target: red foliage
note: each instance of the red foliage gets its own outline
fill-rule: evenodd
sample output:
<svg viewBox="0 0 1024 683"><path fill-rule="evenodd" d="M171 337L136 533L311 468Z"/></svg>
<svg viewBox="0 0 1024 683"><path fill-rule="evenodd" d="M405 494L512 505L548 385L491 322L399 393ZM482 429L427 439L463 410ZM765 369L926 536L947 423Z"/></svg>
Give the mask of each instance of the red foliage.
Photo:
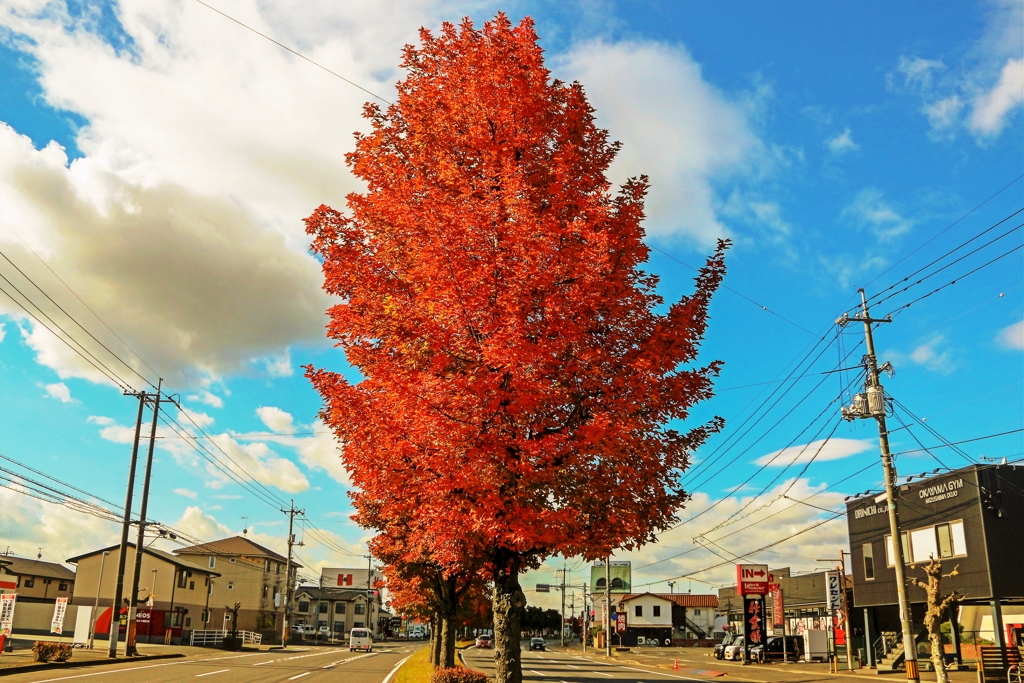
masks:
<svg viewBox="0 0 1024 683"><path fill-rule="evenodd" d="M372 132L360 136L347 162L369 189L348 196L348 215L322 205L306 222L314 251L324 259L325 289L342 300L330 310L329 332L364 379L354 385L336 372L307 368L307 374L326 402L322 416L344 443L343 459L352 477L358 521L382 530L395 521L416 519L431 560L446 568L462 567L469 551L529 562L553 552L592 558L650 541L672 522L687 497L678 481L691 453L721 421L680 433L664 425L686 418L693 404L710 397L719 362L692 368L707 321L708 301L724 276L723 243L696 279L696 292L667 307L656 291L657 278L641 270L648 256L641 224L647 178L631 179L613 196L605 174L619 147L596 124L581 85L551 81L530 19L514 27L500 14L482 27L445 25L437 38L424 29L421 46L406 48L398 101L385 111L366 105Z"/></svg>

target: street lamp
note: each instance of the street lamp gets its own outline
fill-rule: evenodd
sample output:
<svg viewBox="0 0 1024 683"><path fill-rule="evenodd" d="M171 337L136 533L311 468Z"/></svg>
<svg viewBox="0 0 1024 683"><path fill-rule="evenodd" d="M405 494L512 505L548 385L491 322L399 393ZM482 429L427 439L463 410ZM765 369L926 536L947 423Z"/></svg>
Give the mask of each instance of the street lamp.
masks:
<svg viewBox="0 0 1024 683"><path fill-rule="evenodd" d="M89 639L89 648L92 649L94 645L95 626L99 616L98 611L100 594L102 585L102 581L106 557L111 553L108 551L103 551L101 558L101 564L97 586L94 609L94 615L91 621ZM113 624L113 615L111 621Z"/></svg>

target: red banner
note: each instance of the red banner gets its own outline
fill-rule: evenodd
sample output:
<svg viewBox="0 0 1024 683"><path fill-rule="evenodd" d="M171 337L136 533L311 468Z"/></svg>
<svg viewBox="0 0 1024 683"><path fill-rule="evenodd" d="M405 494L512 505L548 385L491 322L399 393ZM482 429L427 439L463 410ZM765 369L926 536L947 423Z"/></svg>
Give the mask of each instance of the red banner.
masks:
<svg viewBox="0 0 1024 683"><path fill-rule="evenodd" d="M778 627L782 627L784 624L784 615L782 589L777 587L773 590L772 595L773 626Z"/></svg>

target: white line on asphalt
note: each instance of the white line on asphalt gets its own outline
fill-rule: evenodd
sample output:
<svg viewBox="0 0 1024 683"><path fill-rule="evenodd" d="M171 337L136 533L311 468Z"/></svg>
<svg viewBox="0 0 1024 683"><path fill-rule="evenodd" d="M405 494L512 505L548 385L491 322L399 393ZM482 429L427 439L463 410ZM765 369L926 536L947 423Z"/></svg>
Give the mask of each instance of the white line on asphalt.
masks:
<svg viewBox="0 0 1024 683"><path fill-rule="evenodd" d="M595 672L591 672L595 674L595 675L599 675L609 677L613 677L613 675L611 674L607 674L600 672Z"/></svg>
<svg viewBox="0 0 1024 683"><path fill-rule="evenodd" d="M273 663L280 660L274 659L276 660L269 660L252 665L254 666L259 666L267 664Z"/></svg>
<svg viewBox="0 0 1024 683"><path fill-rule="evenodd" d="M222 670L208 672L200 674L197 674L196 677L201 677L226 672L231 670L229 669L224 669Z"/></svg>
<svg viewBox="0 0 1024 683"><path fill-rule="evenodd" d="M399 669L411 656L405 658L398 662L395 666L382 682L383 683L389 683Z"/></svg>
<svg viewBox="0 0 1024 683"><path fill-rule="evenodd" d="M295 676L289 678L288 680L294 680L305 676L310 674L311 672L306 671L308 672L301 673Z"/></svg>
<svg viewBox="0 0 1024 683"><path fill-rule="evenodd" d="M579 669L580 667L574 665L568 664L564 665L568 667L568 668Z"/></svg>
<svg viewBox="0 0 1024 683"><path fill-rule="evenodd" d="M114 673L135 671L139 670L184 664L190 662L181 661L171 662L171 663L151 665L121 669L103 671L41 680L33 683L50 683L55 681L59 681Z"/></svg>
<svg viewBox="0 0 1024 683"><path fill-rule="evenodd" d="M545 676L547 675L539 671L534 670L530 670L531 672L540 676Z"/></svg>
<svg viewBox="0 0 1024 683"><path fill-rule="evenodd" d="M628 666L620 665L618 667L628 670L642 672L648 674L654 674L678 679L682 680L691 681L696 679L694 679L683 676L665 673L658 671L650 671Z"/></svg>

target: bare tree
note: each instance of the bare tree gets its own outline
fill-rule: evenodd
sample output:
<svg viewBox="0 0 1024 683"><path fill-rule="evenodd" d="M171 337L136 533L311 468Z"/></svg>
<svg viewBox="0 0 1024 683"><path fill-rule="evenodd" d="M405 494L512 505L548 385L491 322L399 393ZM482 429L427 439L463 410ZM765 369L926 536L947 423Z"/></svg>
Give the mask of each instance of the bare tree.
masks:
<svg viewBox="0 0 1024 683"><path fill-rule="evenodd" d="M942 579L958 575L957 564L949 574L942 574L942 566L941 561L931 557L928 563L922 567L927 578L923 581L909 576L909 581L925 590L927 597L927 609L924 619L924 624L928 631L931 648L931 659L936 675L936 683L949 683L944 654L941 631L941 625L945 611L950 605L963 597L954 592L940 599L940 585Z"/></svg>

